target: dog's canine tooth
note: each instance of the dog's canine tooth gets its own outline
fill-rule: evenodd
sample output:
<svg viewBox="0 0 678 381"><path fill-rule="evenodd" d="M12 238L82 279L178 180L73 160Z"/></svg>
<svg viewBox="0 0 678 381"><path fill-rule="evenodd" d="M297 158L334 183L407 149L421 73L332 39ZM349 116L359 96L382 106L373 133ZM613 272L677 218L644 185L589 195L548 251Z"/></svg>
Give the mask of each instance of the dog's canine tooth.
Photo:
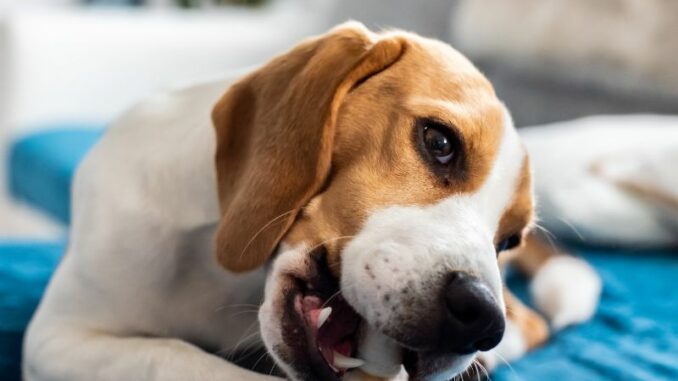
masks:
<svg viewBox="0 0 678 381"><path fill-rule="evenodd" d="M331 314L332 311L332 307L325 307L327 308L322 309L318 316L318 321L317 326L318 324L318 329L323 326Z"/></svg>
<svg viewBox="0 0 678 381"><path fill-rule="evenodd" d="M334 354L334 362L333 360L335 366L340 368L345 369L357 368L364 365L364 361L360 359L348 357L341 354L335 351Z"/></svg>

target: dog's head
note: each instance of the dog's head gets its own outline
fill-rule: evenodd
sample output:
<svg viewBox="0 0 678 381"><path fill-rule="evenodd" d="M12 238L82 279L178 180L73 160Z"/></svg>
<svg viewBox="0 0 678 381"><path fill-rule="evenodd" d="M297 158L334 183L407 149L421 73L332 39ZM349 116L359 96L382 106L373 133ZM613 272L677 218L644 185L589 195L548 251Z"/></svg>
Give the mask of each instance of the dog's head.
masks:
<svg viewBox="0 0 678 381"><path fill-rule="evenodd" d="M376 373L388 373L388 364L404 365L412 380L449 379L467 367L477 351L488 350L498 343L504 331L504 305L497 253L517 244L532 218L531 179L526 155L506 110L489 83L470 62L447 44L401 32L375 34L352 22L306 42L236 82L214 108L213 119L217 134L216 164L222 219L216 236L219 262L228 270L241 273L261 266L273 259L259 316L264 342L286 373L298 380L335 380L362 361L345 357L367 357L365 367ZM375 350L373 343L382 343L384 348Z"/></svg>

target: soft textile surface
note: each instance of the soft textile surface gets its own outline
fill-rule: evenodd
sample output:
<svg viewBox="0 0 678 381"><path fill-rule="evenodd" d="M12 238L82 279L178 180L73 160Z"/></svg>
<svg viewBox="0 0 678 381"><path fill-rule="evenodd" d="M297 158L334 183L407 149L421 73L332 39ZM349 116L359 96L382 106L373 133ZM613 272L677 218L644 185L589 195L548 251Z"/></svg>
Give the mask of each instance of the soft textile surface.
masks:
<svg viewBox="0 0 678 381"><path fill-rule="evenodd" d="M541 381L545 380L572 381L588 380L645 381L678 380L678 299L675 292L678 269L678 252L630 252L594 250L585 250L582 255L597 268L603 279L604 287L600 306L594 319L587 324L567 329L559 333L544 347L535 351L525 358L499 370L491 378L496 381ZM511 279L512 289L520 291L521 296L526 295L524 282L518 279Z"/></svg>
<svg viewBox="0 0 678 381"><path fill-rule="evenodd" d="M24 330L40 299L49 279L61 256L64 245L57 243L0 242L0 380L7 381L19 380L20 370L21 344Z"/></svg>
<svg viewBox="0 0 678 381"><path fill-rule="evenodd" d="M642 381L678 380L678 301L675 297L675 278L678 273L678 253L653 253L649 252L627 253L615 251L587 250L583 254L600 271L605 284L600 308L594 320L587 324L568 329L556 335L550 343L508 367L502 366L491 376L494 381L542 381L546 380L571 381L591 380ZM21 337L29 318L35 307L53 269L57 264L63 246L57 243L0 243L0 379L9 381L18 380ZM512 289L525 296L525 284L521 279L511 278Z"/></svg>
<svg viewBox="0 0 678 381"><path fill-rule="evenodd" d="M87 152L103 133L101 129L93 129L88 126L69 125L61 127L57 126L49 131L36 133L22 138L10 147L8 176L10 190L12 195L29 203L63 222L69 222L70 196L70 185L76 166Z"/></svg>

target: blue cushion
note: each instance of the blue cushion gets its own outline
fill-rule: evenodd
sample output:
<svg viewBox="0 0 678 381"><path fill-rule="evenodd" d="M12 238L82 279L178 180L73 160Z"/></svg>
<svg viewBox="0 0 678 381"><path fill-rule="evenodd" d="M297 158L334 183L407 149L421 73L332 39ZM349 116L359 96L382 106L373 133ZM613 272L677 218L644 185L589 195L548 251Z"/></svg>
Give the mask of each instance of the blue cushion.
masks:
<svg viewBox="0 0 678 381"><path fill-rule="evenodd" d="M21 345L24 332L29 320L38 304L49 279L60 259L63 248L62 243L6 242L0 242L0 380L9 381L20 380Z"/></svg>
<svg viewBox="0 0 678 381"><path fill-rule="evenodd" d="M10 148L8 164L9 188L12 195L40 209L60 221L67 223L70 218L70 192L71 180L76 167L86 153L102 135L102 129L83 125L58 125L44 132L36 133L22 138L13 144Z"/></svg>

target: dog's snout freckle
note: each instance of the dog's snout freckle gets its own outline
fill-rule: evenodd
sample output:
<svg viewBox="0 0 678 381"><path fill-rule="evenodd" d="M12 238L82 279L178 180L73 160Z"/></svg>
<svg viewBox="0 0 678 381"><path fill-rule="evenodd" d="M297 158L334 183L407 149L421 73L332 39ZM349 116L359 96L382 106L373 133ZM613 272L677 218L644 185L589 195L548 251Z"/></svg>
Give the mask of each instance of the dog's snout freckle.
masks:
<svg viewBox="0 0 678 381"><path fill-rule="evenodd" d="M364 267L365 270L371 279L375 280L376 278L376 277L369 264L366 264Z"/></svg>

